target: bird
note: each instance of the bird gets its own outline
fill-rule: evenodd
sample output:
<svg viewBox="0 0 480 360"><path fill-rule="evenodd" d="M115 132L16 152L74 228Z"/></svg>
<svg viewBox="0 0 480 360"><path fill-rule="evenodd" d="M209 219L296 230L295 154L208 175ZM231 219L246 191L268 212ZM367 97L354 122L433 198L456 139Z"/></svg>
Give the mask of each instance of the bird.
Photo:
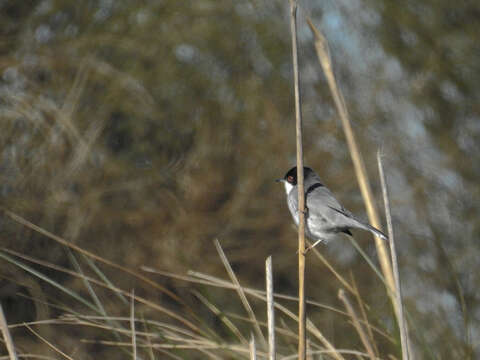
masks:
<svg viewBox="0 0 480 360"><path fill-rule="evenodd" d="M304 180L305 202L306 207L305 212L305 235L315 242L304 251L307 252L318 244L330 240L340 233L344 233L350 236L353 236L349 229L362 229L370 232L384 240L388 240L388 237L382 232L369 224L358 219L341 205L330 190L325 186L316 172L308 167L304 167ZM283 178L275 180L284 184L287 200L288 207L295 223L298 227L299 221L298 196L297 175L297 167L293 167L287 172Z"/></svg>

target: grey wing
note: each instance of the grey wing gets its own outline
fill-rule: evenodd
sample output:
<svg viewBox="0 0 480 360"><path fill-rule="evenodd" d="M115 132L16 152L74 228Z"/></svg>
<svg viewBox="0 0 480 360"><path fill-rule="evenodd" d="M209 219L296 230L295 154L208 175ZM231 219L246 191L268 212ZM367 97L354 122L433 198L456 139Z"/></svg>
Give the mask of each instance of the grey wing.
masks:
<svg viewBox="0 0 480 360"><path fill-rule="evenodd" d="M316 216L323 217L324 221L328 224L333 231L342 230L340 231L348 230L348 228L357 228L369 231L383 239L387 240L388 238L384 233L368 224L357 219L354 215L344 208L340 204L329 190L327 187L320 187L315 189L312 193L307 196L307 205L309 213L313 210L312 217ZM316 194L313 197L312 194Z"/></svg>
<svg viewBox="0 0 480 360"><path fill-rule="evenodd" d="M308 194L306 199L309 216L323 218L327 225L333 228L341 228L358 227L358 221L353 218L352 214L345 209L343 207L334 196L329 189L324 186L320 186Z"/></svg>

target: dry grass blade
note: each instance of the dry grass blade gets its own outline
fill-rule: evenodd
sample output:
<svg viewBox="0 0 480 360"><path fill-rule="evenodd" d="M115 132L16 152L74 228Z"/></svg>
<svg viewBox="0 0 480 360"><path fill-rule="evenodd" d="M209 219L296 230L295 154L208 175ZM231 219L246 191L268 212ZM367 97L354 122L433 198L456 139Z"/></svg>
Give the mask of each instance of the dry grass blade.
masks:
<svg viewBox="0 0 480 360"><path fill-rule="evenodd" d="M224 253L218 240L215 238L215 246L223 263L232 282L236 286L236 290L247 313L249 317L252 321L254 326L255 331L257 335L261 340L265 348L267 348L267 343L264 337L257 320L252 308L246 297L245 293L239 282Z"/></svg>
<svg viewBox="0 0 480 360"><path fill-rule="evenodd" d="M256 348L255 339L253 333L251 333L251 338L249 344L250 358L251 360L255 360L257 359L256 352Z"/></svg>
<svg viewBox="0 0 480 360"><path fill-rule="evenodd" d="M327 350L330 356L335 359L338 360L344 360L344 359L340 352L327 340L316 326L308 319L307 318L307 323L306 325L308 330L316 337L320 340Z"/></svg>
<svg viewBox="0 0 480 360"><path fill-rule="evenodd" d="M56 352L61 355L65 358L71 360L73 360L73 358L69 356L65 353L56 347L54 345L44 338L30 327L29 325L25 324L24 324L26 328L30 331L43 342Z"/></svg>
<svg viewBox="0 0 480 360"><path fill-rule="evenodd" d="M250 351L248 347L236 345L232 345L225 343L220 344L206 340L199 342L191 342L182 344L158 343L151 344L152 349L156 350L161 349L194 350L202 352L212 358L221 360L225 357L220 357L210 352L205 352L208 350L224 350L235 353L236 357L240 356L245 357L249 357ZM131 342L123 342L104 340L93 340L85 339L81 342L89 344L99 344L108 346L123 347L127 348L131 347ZM137 344L138 348L144 348L151 346L146 344ZM257 355L266 358L267 354L263 352L258 352Z"/></svg>
<svg viewBox="0 0 480 360"><path fill-rule="evenodd" d="M313 24L310 19L306 19L314 35L317 55L325 75L342 123L345 134L362 195L366 206L369 219L371 224L377 228L381 228L381 224L375 204L365 165L354 135L349 118L344 99L337 85L333 70L327 41L321 33ZM391 266L387 250L383 240L378 237L375 237L377 251L381 267L388 286L394 290L395 285ZM391 298L394 307L396 307L395 299Z"/></svg>
<svg viewBox="0 0 480 360"><path fill-rule="evenodd" d="M399 276L398 264L395 245L392 221L391 217L388 193L380 152L377 152L377 159L385 207L390 248L396 292L394 291L397 303L396 312L397 320L399 325L402 351L402 359L407 360L410 358L409 353L409 340L406 321L403 312L403 306Z"/></svg>
<svg viewBox="0 0 480 360"><path fill-rule="evenodd" d="M18 359L16 353L12 338L10 332L8 328L8 326L4 313L3 308L0 303L0 325L6 346L9 356L10 360L16 360Z"/></svg>
<svg viewBox="0 0 480 360"><path fill-rule="evenodd" d="M355 279L352 272L350 272L350 274L355 292L355 296L362 315L363 321L363 322L366 326L370 341L374 349L375 355L378 357L379 352L373 336L372 326L368 320L365 307L365 304L361 297L360 293L356 284Z"/></svg>
<svg viewBox="0 0 480 360"><path fill-rule="evenodd" d="M266 285L267 307L268 329L268 341L269 345L268 349L269 355L269 360L275 360L276 356L275 343L275 322L274 303L273 280L272 259L270 255L266 261Z"/></svg>
<svg viewBox="0 0 480 360"><path fill-rule="evenodd" d="M368 354L359 351L344 349L337 349L336 348L335 353L355 356L358 359L367 358ZM329 350L316 350L311 352L311 356L315 355L319 355L318 359L324 359L323 355L327 355L329 359L330 358L335 358L333 352ZM297 356L296 354L294 355L287 356L282 358L282 360L291 360L295 359Z"/></svg>
<svg viewBox="0 0 480 360"><path fill-rule="evenodd" d="M248 342L235 325L226 315L197 291L195 290L191 292L213 313L217 316L234 335L238 338L241 343L246 345Z"/></svg>
<svg viewBox="0 0 480 360"><path fill-rule="evenodd" d="M347 310L351 317L354 326L368 354L371 359L375 359L376 357L372 347L366 335L352 306L346 296L344 290L340 289L338 295L339 299L343 302Z"/></svg>
<svg viewBox="0 0 480 360"><path fill-rule="evenodd" d="M133 360L137 360L137 347L136 343L137 343L136 339L135 318L135 313L134 304L135 300L134 289L132 289L131 294L130 318L130 324L131 332L132 344Z"/></svg>
<svg viewBox="0 0 480 360"><path fill-rule="evenodd" d="M150 359L150 360L154 360L155 358L152 347L150 336L146 336L145 339L148 348L147 348ZM142 316L143 328L147 330L145 331L148 331L148 324L143 315Z"/></svg>
<svg viewBox="0 0 480 360"><path fill-rule="evenodd" d="M311 342L308 338L307 340L306 349L306 359L309 360L314 360L313 358L311 346Z"/></svg>
<svg viewBox="0 0 480 360"><path fill-rule="evenodd" d="M347 290L353 294L355 292L353 288L342 275L340 275L328 261L320 252L316 247L312 248L312 249L314 253L318 258L334 275ZM307 241L310 247L311 243Z"/></svg>

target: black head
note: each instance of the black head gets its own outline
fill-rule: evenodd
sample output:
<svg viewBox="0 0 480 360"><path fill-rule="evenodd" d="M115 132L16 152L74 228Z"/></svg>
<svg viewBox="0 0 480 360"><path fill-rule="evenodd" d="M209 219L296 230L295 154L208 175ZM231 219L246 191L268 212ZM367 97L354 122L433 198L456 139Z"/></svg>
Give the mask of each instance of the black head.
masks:
<svg viewBox="0 0 480 360"><path fill-rule="evenodd" d="M298 185L297 184L297 167L293 167L285 174L284 179L287 182L294 186ZM314 174L314 172L311 168L307 167L304 167L304 179L307 179L310 175Z"/></svg>

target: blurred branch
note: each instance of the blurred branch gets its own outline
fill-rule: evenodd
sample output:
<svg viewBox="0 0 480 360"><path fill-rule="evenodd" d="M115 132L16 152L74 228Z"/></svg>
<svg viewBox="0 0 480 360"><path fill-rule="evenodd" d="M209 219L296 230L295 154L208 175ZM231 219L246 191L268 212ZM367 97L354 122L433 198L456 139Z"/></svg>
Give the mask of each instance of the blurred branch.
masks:
<svg viewBox="0 0 480 360"><path fill-rule="evenodd" d="M361 297L361 295L356 284L356 282L352 271L350 271L350 275L353 286L355 292L354 294L357 300L358 305L360 309L363 320L364 325L365 324L369 338L371 344L372 344L375 355L378 357L379 352L376 344L374 338L371 324L368 320L364 302Z"/></svg>
<svg viewBox="0 0 480 360"><path fill-rule="evenodd" d="M0 303L0 326L3 336L5 344L6 347L9 355L10 360L16 360L18 359L13 342L4 313L3 308Z"/></svg>
<svg viewBox="0 0 480 360"><path fill-rule="evenodd" d="M335 77L333 73L331 60L329 52L327 40L313 24L311 20L307 17L307 21L315 38L315 46L318 58L325 75L341 120L354 166L356 175L365 204L370 222L375 228L381 228L381 224L379 218L363 158L358 147L350 122L344 99L337 85ZM390 289L395 289L395 284L387 250L384 241L378 237L375 237L376 242L376 246L380 264L387 283ZM396 307L396 302L389 291L389 293L393 306Z"/></svg>
<svg viewBox="0 0 480 360"><path fill-rule="evenodd" d="M338 293L339 299L344 303L345 307L351 318L354 326L369 356L372 360L376 358L375 354L366 334L360 324L359 319L354 310L351 304L345 294L344 290L340 289Z"/></svg>
<svg viewBox="0 0 480 360"><path fill-rule="evenodd" d="M385 211L387 220L388 234L393 269L393 273L395 282L395 289L391 289L394 291L397 305L395 308L398 324L399 325L403 360L409 360L410 357L409 352L409 344L410 342L408 337L407 326L403 312L403 306L399 276L398 264L394 240L393 227L392 223L388 193L380 152L378 150L377 155L377 159L385 207Z"/></svg>
<svg viewBox="0 0 480 360"><path fill-rule="evenodd" d="M31 332L39 339L49 347L59 354L63 357L69 360L73 360L73 358L68 355L50 342L44 338L38 333L25 323L24 322L25 327Z"/></svg>

